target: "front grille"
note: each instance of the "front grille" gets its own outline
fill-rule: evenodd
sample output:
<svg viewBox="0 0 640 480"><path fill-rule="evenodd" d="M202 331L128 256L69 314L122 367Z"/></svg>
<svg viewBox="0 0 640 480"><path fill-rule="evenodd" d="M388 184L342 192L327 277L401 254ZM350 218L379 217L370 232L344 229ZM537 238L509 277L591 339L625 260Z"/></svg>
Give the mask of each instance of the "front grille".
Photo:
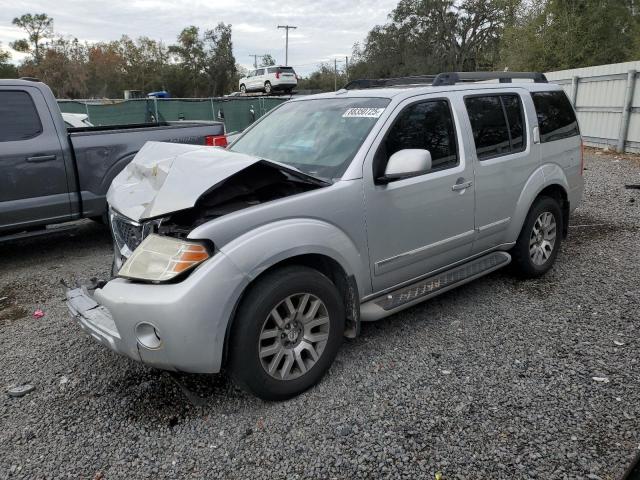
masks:
<svg viewBox="0 0 640 480"><path fill-rule="evenodd" d="M159 227L163 219L150 220L143 223L136 222L120 214L111 208L109 214L110 225L114 243L114 263L112 267L112 274L114 277L126 260L130 257L133 252L148 235L152 233L157 233Z"/></svg>
<svg viewBox="0 0 640 480"><path fill-rule="evenodd" d="M110 210L110 223L114 241L114 246L117 256L128 258L131 254L143 240L143 229L142 225L121 215L113 210Z"/></svg>

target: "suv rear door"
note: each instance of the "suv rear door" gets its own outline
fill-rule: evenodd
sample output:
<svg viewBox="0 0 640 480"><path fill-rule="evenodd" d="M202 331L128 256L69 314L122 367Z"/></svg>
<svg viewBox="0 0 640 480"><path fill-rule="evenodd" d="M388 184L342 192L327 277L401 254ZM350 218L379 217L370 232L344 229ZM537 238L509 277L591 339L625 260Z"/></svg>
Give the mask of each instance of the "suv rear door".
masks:
<svg viewBox="0 0 640 480"><path fill-rule="evenodd" d="M452 104L461 100L425 96L420 99L413 98L405 101L395 110L399 113L382 129L365 163L364 186L367 230L373 291L379 292L470 256L474 232L474 208L473 165L465 157L457 112L462 106ZM375 180L383 173L389 157L397 151L409 148L418 148L430 150L433 168L425 174L382 184ZM467 188L459 188L467 183Z"/></svg>
<svg viewBox="0 0 640 480"><path fill-rule="evenodd" d="M45 99L41 92L36 88L24 86L6 86L0 92L0 172L0 229L5 231L32 225L62 221L71 218L71 206L66 170L59 137Z"/></svg>
<svg viewBox="0 0 640 480"><path fill-rule="evenodd" d="M527 91L519 89L512 89L503 91L489 90L463 94L469 125L466 129L472 146L471 158L475 157L476 169L475 168L476 202L475 225L477 236L472 249L475 254L516 239L506 239L505 235L516 207L519 197L526 183L539 164L540 155L539 146L531 141L536 120L532 101Z"/></svg>

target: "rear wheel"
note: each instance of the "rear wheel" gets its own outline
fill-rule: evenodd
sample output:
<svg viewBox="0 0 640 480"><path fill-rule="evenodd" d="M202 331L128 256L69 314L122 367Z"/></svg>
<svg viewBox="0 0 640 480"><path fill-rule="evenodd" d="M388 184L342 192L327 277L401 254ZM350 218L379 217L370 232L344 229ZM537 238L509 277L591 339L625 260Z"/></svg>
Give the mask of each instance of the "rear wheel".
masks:
<svg viewBox="0 0 640 480"><path fill-rule="evenodd" d="M272 90L272 86L270 82L268 81L267 80L264 84L264 92L268 94L270 94Z"/></svg>
<svg viewBox="0 0 640 480"><path fill-rule="evenodd" d="M537 199L529 211L522 230L512 251L515 269L519 275L528 278L538 277L546 273L552 266L557 256L561 243L563 225L562 210L556 199L544 196Z"/></svg>
<svg viewBox="0 0 640 480"><path fill-rule="evenodd" d="M241 387L265 400L283 400L299 394L318 382L333 362L341 342L344 329L344 309L342 299L334 284L326 277L317 271L306 267L292 266L268 274L257 282L249 291L239 307L233 326L229 347L230 369L232 377Z"/></svg>

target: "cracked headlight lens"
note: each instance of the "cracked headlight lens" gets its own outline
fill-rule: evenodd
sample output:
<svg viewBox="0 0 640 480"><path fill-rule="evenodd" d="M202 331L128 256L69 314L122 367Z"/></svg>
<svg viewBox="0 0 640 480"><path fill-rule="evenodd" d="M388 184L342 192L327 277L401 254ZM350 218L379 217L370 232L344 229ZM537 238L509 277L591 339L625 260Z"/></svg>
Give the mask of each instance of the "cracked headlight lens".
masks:
<svg viewBox="0 0 640 480"><path fill-rule="evenodd" d="M207 246L200 242L183 240L155 234L151 234L143 240L141 244L137 247L119 271L118 276L126 278L156 282L168 281L192 269L209 258L210 254Z"/></svg>

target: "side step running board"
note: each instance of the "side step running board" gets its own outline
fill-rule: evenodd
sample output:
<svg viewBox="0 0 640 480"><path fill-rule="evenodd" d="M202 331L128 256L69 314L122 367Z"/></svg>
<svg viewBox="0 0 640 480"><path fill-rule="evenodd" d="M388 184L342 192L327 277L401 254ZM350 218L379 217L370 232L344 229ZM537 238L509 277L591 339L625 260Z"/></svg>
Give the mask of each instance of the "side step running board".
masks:
<svg viewBox="0 0 640 480"><path fill-rule="evenodd" d="M395 313L401 310L445 292L451 289L485 275L509 264L512 258L508 253L499 251L490 253L466 263L408 285L366 302L361 305L361 321L374 321Z"/></svg>

